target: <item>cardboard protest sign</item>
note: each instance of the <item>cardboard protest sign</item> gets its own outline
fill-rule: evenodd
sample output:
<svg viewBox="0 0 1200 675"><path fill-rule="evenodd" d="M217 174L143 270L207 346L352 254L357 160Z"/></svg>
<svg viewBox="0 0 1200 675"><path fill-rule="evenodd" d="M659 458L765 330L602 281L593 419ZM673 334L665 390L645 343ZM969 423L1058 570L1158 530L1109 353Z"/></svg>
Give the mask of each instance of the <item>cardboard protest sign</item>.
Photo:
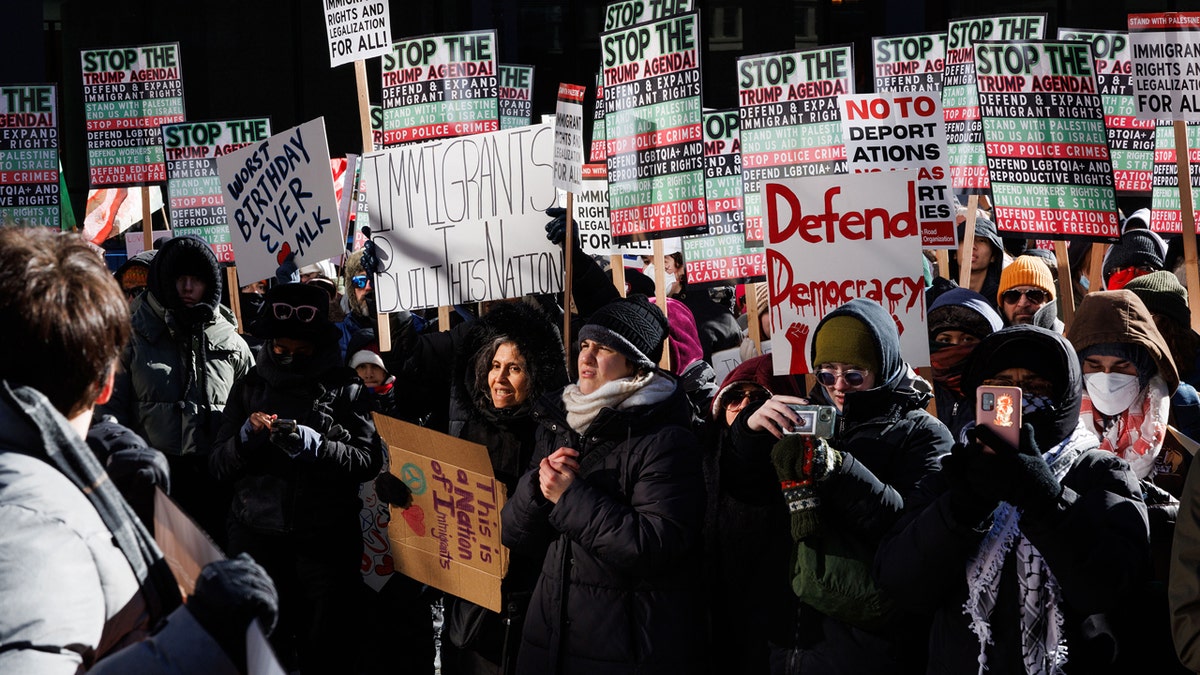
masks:
<svg viewBox="0 0 1200 675"><path fill-rule="evenodd" d="M343 249L343 237L338 221L337 205L323 118L318 118L217 158L217 165L240 281L247 283L271 277L289 253L296 253L295 264L302 266L339 255Z"/></svg>
<svg viewBox="0 0 1200 675"><path fill-rule="evenodd" d="M1129 14L1128 27L1132 50L1132 84L1138 118L1147 120L1162 119L1185 121L1200 121L1200 13L1170 12L1154 14Z"/></svg>
<svg viewBox="0 0 1200 675"><path fill-rule="evenodd" d="M765 280L766 269L765 254L761 248L754 249L747 247L744 228L739 122L739 112L735 109L708 112L704 113L706 190L708 229L706 233L681 239L689 286L726 285Z"/></svg>
<svg viewBox="0 0 1200 675"><path fill-rule="evenodd" d="M596 80L596 89L595 106L593 116L593 131L590 146L589 163L605 163L607 155L606 140L605 113L603 87L603 73L598 73Z"/></svg>
<svg viewBox="0 0 1200 675"><path fill-rule="evenodd" d="M556 196L553 184L553 125L543 124L437 142L408 145L365 155L363 173L369 197L369 217L382 268L373 281L378 310L382 313L517 297L533 293L556 293L562 290L564 265L562 248L546 240L544 210L554 205Z"/></svg>
<svg viewBox="0 0 1200 675"><path fill-rule="evenodd" d="M583 86L561 83L559 87L555 118L554 175L554 187L571 192L579 192L582 188L582 169L584 162L583 116L583 102L586 90Z"/></svg>
<svg viewBox="0 0 1200 675"><path fill-rule="evenodd" d="M605 123L612 235L620 244L640 239L656 239L694 233L706 228L704 189L701 78L699 67L699 14L691 13L601 34L605 84Z"/></svg>
<svg viewBox="0 0 1200 675"><path fill-rule="evenodd" d="M207 242L213 250L219 262L233 262L234 251L217 168L217 158L253 143L265 140L270 136L270 123L268 118L256 118L210 122L190 122L163 126L162 131L172 229L179 235L195 235Z"/></svg>
<svg viewBox="0 0 1200 675"><path fill-rule="evenodd" d="M497 612L501 611L501 582L508 570L509 554L501 542L500 513L506 500L505 484L495 479L486 447L385 416L375 414L375 423L391 454L390 471L408 485L412 493L412 505L406 509L393 508L388 530L397 572Z"/></svg>
<svg viewBox="0 0 1200 675"><path fill-rule="evenodd" d="M1088 42L1091 46L1098 87L1102 100L1117 195L1142 195L1150 193L1152 185L1154 138L1154 121L1136 119L1131 76L1129 37L1127 33L1112 31L1088 31L1061 27L1058 32L1059 40Z"/></svg>
<svg viewBox="0 0 1200 675"><path fill-rule="evenodd" d="M763 217L761 187L764 182L792 177L846 173L846 165L836 96L854 92L853 51L849 44L792 52L743 57L738 60L740 130L742 149L742 173L747 243L761 247L763 240Z"/></svg>
<svg viewBox="0 0 1200 675"><path fill-rule="evenodd" d="M645 22L658 20L692 11L694 7L694 0L623 0L606 5L604 31L626 28Z"/></svg>
<svg viewBox="0 0 1200 675"><path fill-rule="evenodd" d="M1089 44L1078 42L980 42L975 44L975 67L996 223L1002 232L1044 239L1061 239L1066 237L1119 238L1120 232L1103 109L1095 78Z"/></svg>
<svg viewBox="0 0 1200 675"><path fill-rule="evenodd" d="M90 190L85 205L85 214L83 232L85 239L100 246L107 240L123 233L142 222L143 216L141 205L141 190L148 189L151 213L164 207L163 190L158 186L151 186L147 188L131 187L106 188L95 190Z"/></svg>
<svg viewBox="0 0 1200 675"><path fill-rule="evenodd" d="M62 215L59 164L59 122L56 85L0 85L0 226L43 226L60 228Z"/></svg>
<svg viewBox="0 0 1200 675"><path fill-rule="evenodd" d="M431 35L396 42L382 60L384 145L497 131L499 126L496 32L488 30L454 34Z"/></svg>
<svg viewBox="0 0 1200 675"><path fill-rule="evenodd" d="M925 33L904 36L878 37L872 39L875 89L877 93L890 92L913 92L918 91L941 92L946 53L947 33Z"/></svg>
<svg viewBox="0 0 1200 675"><path fill-rule="evenodd" d="M918 178L918 210L923 248L957 249L957 236L953 193L949 183L949 169L946 153L946 137L939 95L935 92L911 93L850 94L839 97L843 137L845 141L848 168L854 173L878 171L915 170Z"/></svg>
<svg viewBox="0 0 1200 675"><path fill-rule="evenodd" d="M1152 201L1150 229L1163 234L1180 234L1183 230L1183 217L1179 189L1179 174L1174 130L1171 122L1162 121L1156 126L1156 144L1154 154ZM1198 203L1195 198L1200 189L1200 124L1187 123L1186 129L1190 171L1194 205Z"/></svg>
<svg viewBox="0 0 1200 675"><path fill-rule="evenodd" d="M532 101L534 66L499 64L498 69L499 84L498 88L499 128L504 129L526 126L532 123Z"/></svg>
<svg viewBox="0 0 1200 675"><path fill-rule="evenodd" d="M915 367L929 364L922 258L917 208L918 182L914 173L900 171L812 177L768 182L764 185L765 223L773 360L776 374L810 373L814 364L808 363L810 347L818 323L829 312L855 298L864 297L881 305L894 318L900 331L901 349L905 360Z"/></svg>
<svg viewBox="0 0 1200 675"><path fill-rule="evenodd" d="M979 99L976 83L974 55L974 43L986 40L1041 40L1044 36L1046 18L1044 14L1030 15L1008 15L957 20L949 23L947 49L942 89L942 102L945 120L953 189L977 193L983 192L990 187L983 144L983 133L979 113Z"/></svg>
<svg viewBox="0 0 1200 675"><path fill-rule="evenodd" d="M185 121L184 94L181 76L178 42L127 48L87 50L81 51L84 105L90 185L94 187L131 185L166 181L160 125Z"/></svg>
<svg viewBox="0 0 1200 675"><path fill-rule="evenodd" d="M323 3L331 66L335 67L358 60L364 60L389 53L392 46L388 0L341 0Z"/></svg>

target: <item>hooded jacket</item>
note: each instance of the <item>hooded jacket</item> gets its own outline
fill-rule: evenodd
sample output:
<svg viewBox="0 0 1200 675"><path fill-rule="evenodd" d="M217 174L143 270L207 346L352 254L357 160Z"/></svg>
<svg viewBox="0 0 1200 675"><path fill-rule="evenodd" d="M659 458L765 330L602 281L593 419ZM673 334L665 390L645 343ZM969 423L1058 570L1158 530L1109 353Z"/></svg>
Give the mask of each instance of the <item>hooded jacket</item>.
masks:
<svg viewBox="0 0 1200 675"><path fill-rule="evenodd" d="M215 430L234 381L249 372L254 359L245 341L236 333L236 322L230 310L220 304L222 285L218 262L207 244L197 237L185 236L169 240L151 261L147 291L135 302L132 308L132 333L130 343L123 353L111 400L99 407L96 414L110 414L144 438L149 445L168 455L209 454ZM189 309L183 306L175 289L176 279L184 273L201 277L207 287L201 301Z"/></svg>
<svg viewBox="0 0 1200 675"><path fill-rule="evenodd" d="M1096 449L1084 451L1062 479L1063 495L1045 514L1022 514L1020 530L1042 555L1060 588L1069 659L1066 672L1103 672L1096 669L1110 667L1111 647L1104 637L1114 612L1142 580L1149 557L1148 524L1136 478L1122 459ZM979 671L979 643L963 610L967 597L966 565L977 553L990 524L979 526L960 515L944 471L928 476L909 497L904 516L883 539L875 558L875 578L902 604L934 614L928 645L928 673L963 673ZM1054 407L1027 421L1034 424L1038 447L1044 452L1065 440L1089 433L1078 426L1081 373L1071 345L1062 336L1032 325L1017 325L1000 330L981 342L964 379L964 391L974 392L981 381L1009 367L1024 367L1052 381ZM1023 672L1020 610L1013 550L1005 556L995 606L990 619L992 644L987 647L986 664L992 672Z"/></svg>
<svg viewBox="0 0 1200 675"><path fill-rule="evenodd" d="M1179 377L1171 354L1149 311L1139 297L1130 290L1090 292L1078 308L1067 336L1077 354L1094 345L1109 343L1137 344L1146 349L1157 365L1158 371L1168 386L1168 392L1173 394L1179 386Z"/></svg>
<svg viewBox="0 0 1200 675"><path fill-rule="evenodd" d="M908 498L920 480L937 469L940 457L948 453L953 443L947 428L924 409L930 398L929 385L915 375L902 359L895 322L879 304L858 298L830 312L815 329L817 334L831 318L848 315L862 322L873 333L880 352L880 368L875 389L847 393L830 446L842 452L843 462L819 487L822 532L805 541L815 549L829 536L852 537L872 548L900 517ZM799 666L825 672L903 672L914 666L913 639L919 641L922 624L900 610L885 618L883 628L871 632L822 615L804 604L796 617L800 625L819 626L818 630L799 630ZM748 414L741 414L732 426L733 448L744 468L771 466L770 453L776 438L766 431L754 432L747 425ZM762 490L780 493L779 478L762 471ZM811 404L830 405L824 388L819 385L808 394ZM785 527L773 535L790 540L790 533ZM809 361L816 362L814 338Z"/></svg>
<svg viewBox="0 0 1200 675"><path fill-rule="evenodd" d="M979 292L993 309L1000 311L996 300L999 289L1000 277L1004 264L1005 251L995 223L980 213L976 220L975 236L986 239L992 252L991 260L987 269L985 280ZM961 241L965 233L965 222L958 226L958 236ZM970 264L969 257L965 264Z"/></svg>
<svg viewBox="0 0 1200 675"><path fill-rule="evenodd" d="M518 666L518 673L645 674L693 672L701 659L700 544L705 500L700 454L688 426L689 404L678 384L672 394L658 403L619 410L605 407L582 435L569 427L560 390L538 400L533 415L539 425L532 471L524 474L502 512L503 540L508 547L545 560L530 604ZM537 464L561 446L580 451L578 475L555 504L545 499L539 486ZM671 377L657 370L657 377Z"/></svg>
<svg viewBox="0 0 1200 675"><path fill-rule="evenodd" d="M988 330L984 334L974 336L979 339L1003 327L1003 320L985 297L968 289L956 288L938 296L930 306L928 312L931 317L935 311L945 308L953 308L954 316L960 318L958 323L946 324L945 328L963 330L963 319L972 319L978 327L987 326ZM934 388L937 416L950 430L953 438L957 438L959 433L965 425L974 419L974 410L964 403L966 396L956 392L939 380L936 368L934 374ZM930 325L931 350L933 352L946 347L932 343L938 329ZM966 361L949 369L961 375L971 358L967 354ZM938 362L934 356L935 369ZM974 313L974 319L968 313Z"/></svg>

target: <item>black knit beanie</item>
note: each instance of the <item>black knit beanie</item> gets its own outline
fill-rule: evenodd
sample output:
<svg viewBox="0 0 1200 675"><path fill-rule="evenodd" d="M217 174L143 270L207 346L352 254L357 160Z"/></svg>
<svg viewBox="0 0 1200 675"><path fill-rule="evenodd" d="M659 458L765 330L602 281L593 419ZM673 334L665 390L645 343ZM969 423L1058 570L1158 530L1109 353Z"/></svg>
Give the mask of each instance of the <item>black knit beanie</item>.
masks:
<svg viewBox="0 0 1200 675"><path fill-rule="evenodd" d="M1132 229L1125 232L1120 241L1112 246L1104 262L1102 270L1103 277L1106 283L1115 271L1122 268L1146 266L1160 271L1164 265L1164 250L1156 235L1147 230L1137 229Z"/></svg>
<svg viewBox="0 0 1200 675"><path fill-rule="evenodd" d="M579 340L591 340L611 348L623 355L638 368L654 369L662 357L664 341L668 333L668 322L662 311L650 303L644 295L636 294L623 299L614 300L596 311L579 331Z"/></svg>
<svg viewBox="0 0 1200 675"><path fill-rule="evenodd" d="M1191 320L1187 302L1188 298L1187 290L1173 273L1163 270L1140 276L1128 282L1124 288L1136 294L1153 314L1165 315L1183 327L1190 326Z"/></svg>

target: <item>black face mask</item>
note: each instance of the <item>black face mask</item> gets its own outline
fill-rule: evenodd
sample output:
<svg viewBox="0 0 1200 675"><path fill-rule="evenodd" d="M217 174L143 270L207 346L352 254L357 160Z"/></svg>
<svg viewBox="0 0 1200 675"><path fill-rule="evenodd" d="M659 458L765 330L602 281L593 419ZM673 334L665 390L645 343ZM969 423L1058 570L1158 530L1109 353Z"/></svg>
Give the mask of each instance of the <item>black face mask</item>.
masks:
<svg viewBox="0 0 1200 675"><path fill-rule="evenodd" d="M309 355L301 355L293 353L279 354L272 349L267 349L274 364L282 370L291 372L302 371L312 362L313 357Z"/></svg>

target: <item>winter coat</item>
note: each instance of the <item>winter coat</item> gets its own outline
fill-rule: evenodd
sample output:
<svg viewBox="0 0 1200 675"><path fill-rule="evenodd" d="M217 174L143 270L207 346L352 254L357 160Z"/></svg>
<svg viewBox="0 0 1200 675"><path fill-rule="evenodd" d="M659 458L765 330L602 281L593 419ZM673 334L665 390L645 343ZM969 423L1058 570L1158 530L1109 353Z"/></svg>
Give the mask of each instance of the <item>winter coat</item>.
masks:
<svg viewBox="0 0 1200 675"><path fill-rule="evenodd" d="M502 512L503 540L511 549L546 556L527 616L518 664L520 673L691 673L700 659L700 541L705 499L700 456L688 427L689 411L685 395L677 385L674 393L660 403L619 410L605 407L582 435L569 428L560 391L543 397L535 405L534 416L539 424L534 466L561 446L579 450L580 471L555 505L543 498L536 468L524 475Z"/></svg>
<svg viewBox="0 0 1200 675"><path fill-rule="evenodd" d="M281 373L266 349L254 370L235 384L209 464L216 478L233 483L234 495L231 516L246 527L263 532L281 534L357 530L361 503L358 494L359 483L375 478L383 462L383 446L371 416L371 397L353 370L339 364L336 344L329 344L315 355L309 375L297 378ZM242 429L251 414L260 410L314 428L323 438L314 460L293 459L269 441L265 431L243 440Z"/></svg>
<svg viewBox="0 0 1200 675"><path fill-rule="evenodd" d="M1174 533L1169 584L1169 601L1172 637L1178 657L1190 671L1200 671L1200 471L1190 471L1185 482Z"/></svg>
<svg viewBox="0 0 1200 675"><path fill-rule="evenodd" d="M97 414L110 414L144 438L149 445L169 455L208 454L232 385L253 367L253 357L245 341L236 333L236 322L230 310L220 305L221 285L218 262L206 243L194 237L178 237L167 242L152 261L148 289L132 306L132 332L130 342L122 355L111 399L97 409ZM182 307L174 286L178 268L201 272L207 287L202 301L192 308Z"/></svg>
<svg viewBox="0 0 1200 675"><path fill-rule="evenodd" d="M184 607L167 616L168 626L151 639L151 643L128 647L146 638L150 629L147 605L131 564L117 544L113 533L81 490L61 472L33 454L63 451L45 447L42 434L6 403L0 409L0 535L0 672L38 675L73 674L88 668L97 673L233 673L238 672L215 641L198 625ZM150 648L158 653L152 662L137 659ZM39 413L57 415L47 402ZM138 527L135 516L129 511L130 527Z"/></svg>

